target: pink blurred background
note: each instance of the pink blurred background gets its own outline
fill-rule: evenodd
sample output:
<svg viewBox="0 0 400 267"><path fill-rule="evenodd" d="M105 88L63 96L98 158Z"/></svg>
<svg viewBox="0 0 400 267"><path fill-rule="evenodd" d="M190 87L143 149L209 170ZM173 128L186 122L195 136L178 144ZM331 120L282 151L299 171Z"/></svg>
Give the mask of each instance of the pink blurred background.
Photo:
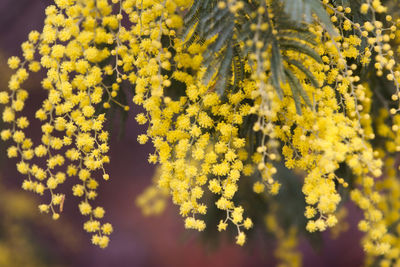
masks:
<svg viewBox="0 0 400 267"><path fill-rule="evenodd" d="M124 137L120 139L114 134L111 143L111 162L108 166L110 181L101 183L96 203L106 208L106 218L113 224L115 231L111 236L112 240L109 247L104 250L90 245L90 236L84 233L82 227L84 219L78 212L77 205L78 201L71 193L71 182L64 188L67 195L64 212L59 221L53 222L60 232L65 231L64 235L57 235L44 228L36 228L32 231L37 231L38 245L48 250L48 255L52 255L52 261L62 266L93 267L171 266L175 267L184 266L275 266L273 255L274 244L269 244L261 234L243 248L237 246L223 234L219 237L222 241L218 248L206 247L197 234L184 230L183 222L176 208L170 205L165 213L158 217L144 218L135 204L135 199L151 181L155 168L147 163L147 154L152 151L151 146L141 146L137 142L135 137L145 129L136 124L132 114L127 121ZM0 69L4 69L8 56L21 54L20 45L26 38L30 30L41 30L43 23L44 8L52 2L48 0L0 0ZM304 254L303 266L361 266L363 254L359 244L360 234L356 228L355 222L350 222L350 230L336 240L330 240L328 234L324 235L325 244L319 252L314 251L307 242L302 241L301 250ZM0 166L0 173L6 186L12 189L20 187L21 179L15 169L15 161L9 159ZM26 86L31 91L30 106L26 108L32 113L38 108L44 95L40 88L40 75L34 75ZM37 138L40 134L38 123L32 120L31 128ZM1 91L6 88L8 77L2 75L0 79ZM59 239L66 235L73 240L67 245ZM360 212L350 205L350 215ZM51 221L50 216L42 215L43 219ZM137 108L133 107L131 114L137 113ZM33 196L35 200L39 201L39 197Z"/></svg>

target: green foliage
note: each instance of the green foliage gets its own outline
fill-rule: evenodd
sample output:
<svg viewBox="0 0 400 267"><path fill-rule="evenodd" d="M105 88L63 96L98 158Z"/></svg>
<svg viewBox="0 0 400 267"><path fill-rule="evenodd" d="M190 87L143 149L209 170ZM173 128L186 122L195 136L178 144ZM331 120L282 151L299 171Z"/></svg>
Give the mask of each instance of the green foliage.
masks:
<svg viewBox="0 0 400 267"><path fill-rule="evenodd" d="M203 79L204 84L215 83L216 92L223 96L226 90L235 89L244 75L244 65L246 60L254 67L253 62L248 58L258 50L271 51L268 59L271 63L271 81L281 99L284 94L281 85L286 83L290 85L298 113L301 113L301 98L306 105L311 106L311 101L304 91L297 78L293 73L293 68L296 68L305 74L310 83L315 87L319 86L314 76L300 61L290 60L286 55L288 51L295 51L305 55L321 63L321 58L315 50L315 36L308 31L308 23L313 22L313 13L331 36L337 35L329 18L320 0L276 0L271 2L271 9L266 9L265 1L242 1L244 7L235 13L228 7L221 8L216 0L196 1L186 15L184 20L185 28L181 33L187 47L196 42L201 43L214 39L204 54L203 64L207 69ZM263 47L258 49L255 43L248 45L247 41L254 41L263 42ZM260 30L260 21L268 24L268 28ZM272 15L266 11L261 14L256 12L261 8L272 11ZM258 25L255 30L254 25Z"/></svg>
<svg viewBox="0 0 400 267"><path fill-rule="evenodd" d="M282 0L286 14L288 14L293 21L304 21L308 23L312 23L313 19L312 15L315 14L318 19L322 24L331 36L335 36L337 35L334 29L329 16L326 12L320 0Z"/></svg>

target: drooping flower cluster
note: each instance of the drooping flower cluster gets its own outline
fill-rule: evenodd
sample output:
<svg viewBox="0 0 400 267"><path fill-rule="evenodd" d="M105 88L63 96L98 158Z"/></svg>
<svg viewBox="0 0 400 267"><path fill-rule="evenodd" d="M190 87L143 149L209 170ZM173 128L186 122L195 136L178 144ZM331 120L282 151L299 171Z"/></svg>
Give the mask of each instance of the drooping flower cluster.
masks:
<svg viewBox="0 0 400 267"><path fill-rule="evenodd" d="M365 216L357 226L364 232L363 245L372 262L378 254L387 266L397 261L400 246L398 227L398 187L397 170L393 167L396 154L400 149L399 88L400 70L396 60L398 52L392 47L399 37L397 24L379 0L363 0L357 11L332 1L316 1L327 14L332 24L316 20L296 26L286 24L278 18L277 9L283 13L282 1L254 1L112 0L55 0L55 6L47 7L45 25L41 33L34 31L29 34L29 40L22 45L23 58L11 57L7 64L16 71L9 81L9 90L0 93L0 103L4 105L3 120L9 126L1 131L1 139L14 142L7 150L8 157L18 157L17 170L26 177L22 187L40 194L51 192L51 202L39 206L40 212L51 212L56 220L62 211L66 194L57 192L57 187L70 177L77 180L72 189L74 195L83 198L78 210L88 218L83 229L93 234L92 242L101 247L107 246L112 228L110 224L100 222L106 212L100 207L94 207L89 202L97 196L98 176L109 179L103 165L108 162L108 132L104 130L107 109L119 107L128 112L129 106L123 104L124 91L133 88L133 102L145 110L134 118L140 125L147 125L146 131L138 137L138 142L144 144L151 141L155 150L148 158L150 163L160 164L153 184L137 201L146 214L158 214L164 209L166 196L170 195L185 220L185 228L202 231L207 227L216 227L220 232L232 225L236 232L236 244L244 245L247 230L253 227L253 221L245 208L251 196L240 194L250 182L253 193L263 195L270 204L284 186L282 179L297 179L293 177L279 178L282 160L287 169L301 170L305 175L302 189L305 205L303 212L308 222L302 227L313 234L339 225L338 210L346 191ZM35 146L27 134L28 118L21 114L28 96L22 85L29 75L29 71L36 72L43 68L47 73L41 84L48 96L34 116L42 122L42 143ZM284 240L296 240L300 231L295 224L284 230L279 225L279 202L267 215L266 225L282 242L278 252L279 257L300 261L296 252L284 253L283 248L294 249L294 243L285 244ZM224 18L233 19L227 25L233 29L249 29L243 36L232 33L229 46L221 37L226 29L218 24ZM217 225L206 225L207 211L215 208L224 216L216 219ZM205 8L211 9L210 26L202 24L199 13ZM383 80L387 83L389 97L376 86ZM370 19L360 23L359 13ZM265 35L272 39L272 43L264 42ZM241 25L242 18L250 20ZM224 72L230 75L222 80Z"/></svg>
<svg viewBox="0 0 400 267"><path fill-rule="evenodd" d="M100 222L105 212L102 207L93 207L89 202L97 197L96 189L100 185L95 175L100 172L106 181L109 177L104 168L104 164L108 163L108 132L103 130L106 114L96 112L96 107L102 102L105 95L119 84L107 85L105 75L113 75L112 66L103 66L99 63L111 55L110 49L99 47L116 43L116 33L112 31L118 29L117 15L111 15L112 7L105 1L56 1L57 6L51 6L46 9L46 20L42 33L34 31L29 34L29 40L22 44L23 58L11 57L8 62L9 66L16 71L9 81L9 92L1 91L0 102L5 105L2 120L10 126L1 131L1 139L6 140L10 139L15 143L6 150L9 158L18 157L17 171L26 177L22 184L22 188L42 195L48 191L51 196L50 202L39 205L40 212L52 213L53 219L58 219L62 211L66 195L58 192L57 188L69 177L76 177L76 182L72 189L73 195L82 198L79 208L80 212L89 218L83 227L86 231L93 234L92 242L101 247L107 247L109 240L108 236L112 231L112 224ZM28 96L28 91L23 89L23 83L28 77L29 71L38 72L42 66L46 71L46 76L42 81L42 88L47 91L47 99L43 101L42 107L36 111L35 117L42 122L42 136L40 144L34 144L25 131L29 124L28 118L21 114Z"/></svg>

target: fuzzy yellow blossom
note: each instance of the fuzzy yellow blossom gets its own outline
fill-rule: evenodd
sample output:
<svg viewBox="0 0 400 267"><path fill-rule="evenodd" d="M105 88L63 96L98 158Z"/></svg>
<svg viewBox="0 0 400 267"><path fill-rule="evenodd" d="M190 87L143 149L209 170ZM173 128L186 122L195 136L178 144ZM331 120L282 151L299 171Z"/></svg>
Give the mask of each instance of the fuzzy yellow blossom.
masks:
<svg viewBox="0 0 400 267"><path fill-rule="evenodd" d="M226 230L230 224L237 230L236 243L243 246L247 238L245 231L253 227L253 220L247 216L254 213L252 199L258 199L265 205L266 225L278 240L277 257L297 267L301 260L294 250L301 229L291 224L287 230L280 227L279 209L289 209L282 199L295 188L305 198L296 202L306 204L305 210L297 211L307 218L306 230L311 232L323 231L341 224L338 210L348 191L352 200L363 212L364 217L357 226L364 234L362 242L369 261L385 266L398 265L398 230L394 230L400 219L394 208L399 206L397 172L394 160L400 149L399 128L400 69L397 63L399 38L398 23L381 0L361 1L358 8L333 1L320 1L316 18L325 10L330 19L315 19L312 24L307 20L292 29L292 16L283 2L277 7L275 1L217 1L211 11L199 1L168 0L154 1L55 0L45 11L46 17L42 32L32 31L22 46L22 56L9 58L7 63L13 71L8 84L9 90L0 92L3 126L0 139L11 143L7 148L7 157L18 158L16 169L24 176L23 189L41 194L50 194L50 203L38 206L41 213L51 213L54 220L61 216L66 194L57 192L68 178L73 178L72 195L81 198L78 211L88 219L82 226L92 237L92 243L102 248L108 246L113 229L110 223L101 223L106 211L92 204L100 184L99 178L110 180L104 166L110 162L106 121L115 109L128 113L127 95L132 95L132 101L141 107L134 119L146 129L136 139L141 144L152 143L155 149L148 157L148 162L159 165L155 180L136 201L145 215L155 215L164 211L168 195L184 220L185 228L204 231L212 214L220 214L213 220L219 231ZM37 145L31 138L28 117L22 115L28 100L28 90L22 89L31 72L38 72L43 67L45 75L41 84L46 93L46 99L34 114L39 123L42 135ZM298 180L288 169L305 177ZM208 20L203 24L205 12Z"/></svg>
<svg viewBox="0 0 400 267"><path fill-rule="evenodd" d="M17 69L19 66L20 62L21 62L19 58L14 56L14 57L9 58L8 63L9 67L12 69Z"/></svg>
<svg viewBox="0 0 400 267"><path fill-rule="evenodd" d="M242 246L245 242L246 238L246 235L242 232L241 232L237 235L236 240L236 242L237 244Z"/></svg>

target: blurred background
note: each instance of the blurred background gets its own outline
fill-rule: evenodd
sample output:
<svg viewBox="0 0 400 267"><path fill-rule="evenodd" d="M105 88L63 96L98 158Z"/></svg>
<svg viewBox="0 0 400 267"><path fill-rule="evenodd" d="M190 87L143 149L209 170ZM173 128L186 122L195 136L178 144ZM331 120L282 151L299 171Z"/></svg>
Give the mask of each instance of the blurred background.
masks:
<svg viewBox="0 0 400 267"><path fill-rule="evenodd" d="M273 256L274 243L268 241L262 232L242 248L234 244L232 237L222 234L218 236L218 244L207 242L196 233L184 230L183 222L176 208L170 204L162 215L157 217L144 217L135 203L136 197L150 184L155 168L147 163L147 154L152 151L152 147L139 145L136 140L138 134L143 132L144 128L138 126L134 119L137 107L133 107L121 136L115 130L111 140L110 162L108 169L111 179L101 183L97 203L106 208L106 219L112 223L115 230L111 237L110 246L104 250L91 245L90 238L83 230L84 218L79 214L77 206L78 201L71 193L71 184L66 183L64 191L67 195L63 213L59 221L53 221L50 216L38 214L37 204L42 200L35 195L20 190L22 180L15 168L15 161L6 159L4 142L0 146L0 267L58 266L91 267L166 266L275 266L276 262ZM6 62L8 57L21 54L20 46L31 30L41 30L43 26L44 9L53 2L49 0L0 0L0 90L6 90L10 74ZM305 240L301 240L300 250L303 254L303 266L361 266L363 262L363 254L359 244L360 235L355 221L349 221L349 231L333 240L330 233L323 234L324 243L318 250L314 249ZM29 114L34 113L45 96L40 87L41 73L32 76L25 86L30 92L29 106L25 108ZM40 133L38 121L31 120L31 128L37 139ZM349 211L352 216L360 212L350 205ZM117 121L114 128L121 128Z"/></svg>

